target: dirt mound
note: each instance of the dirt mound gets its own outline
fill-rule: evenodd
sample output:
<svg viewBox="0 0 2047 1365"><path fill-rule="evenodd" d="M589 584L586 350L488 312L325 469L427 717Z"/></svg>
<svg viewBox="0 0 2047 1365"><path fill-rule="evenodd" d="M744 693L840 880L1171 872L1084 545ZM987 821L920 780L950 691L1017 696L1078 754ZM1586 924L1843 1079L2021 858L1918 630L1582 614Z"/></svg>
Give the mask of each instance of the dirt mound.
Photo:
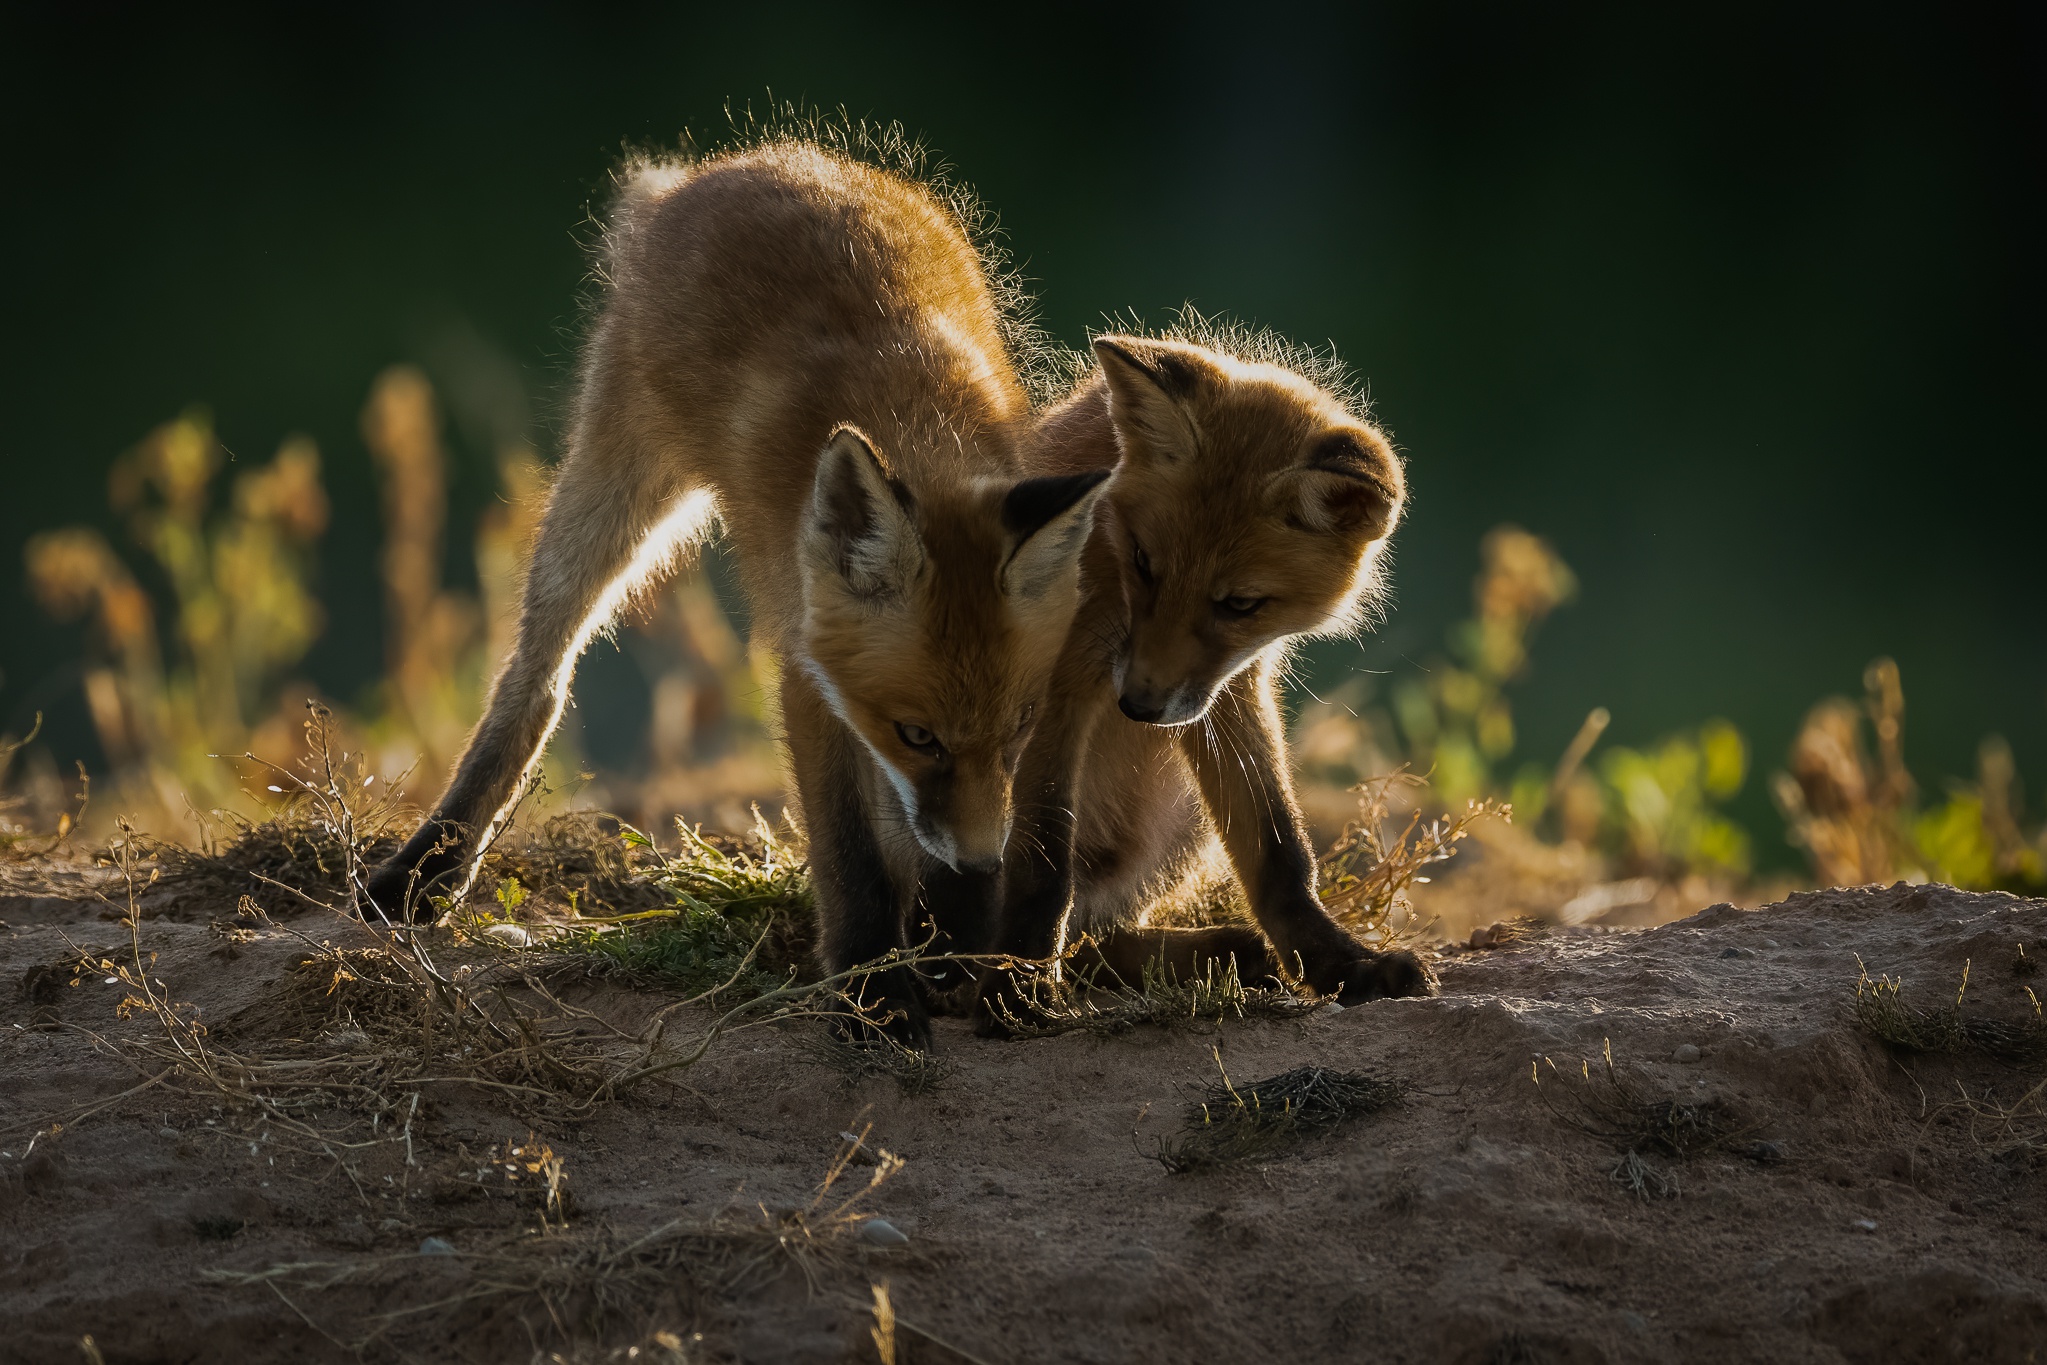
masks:
<svg viewBox="0 0 2047 1365"><path fill-rule="evenodd" d="M811 1020L733 1034L639 1088L568 1106L548 1086L544 1048L527 1072L473 1068L426 1038L447 1074L349 1059L381 1034L339 1012L366 987L329 976L332 949L382 951L368 931L313 913L279 924L231 923L235 907L121 925L93 897L10 885L0 957L0 1361L79 1361L85 1335L108 1362L236 1359L603 1360L877 1361L1468 1361L2032 1361L2047 1338L2047 1114L2034 963L2047 955L2047 902L1903 885L1805 894L1756 912L1717 908L1650 930L1577 935L1531 930L1437 962L1443 994L1271 1021L1229 1020L992 1044L940 1020L940 1069L905 1087L879 1066L842 1066ZM588 1044L639 1039L674 995L465 962L447 967L452 990L555 1002ZM206 1089L144 1047L165 1033L117 969L137 945L166 997L194 1005L220 1047L277 1057L258 1106ZM1305 1066L1392 1099L1336 1120L1294 1123L1284 1110ZM1242 1121L1256 1107L1261 1141L1205 1144L1227 1159L1171 1161L1207 1125ZM376 1101L290 1085L287 1064L341 1076ZM689 1005L665 1027L701 1030L710 1014Z"/></svg>

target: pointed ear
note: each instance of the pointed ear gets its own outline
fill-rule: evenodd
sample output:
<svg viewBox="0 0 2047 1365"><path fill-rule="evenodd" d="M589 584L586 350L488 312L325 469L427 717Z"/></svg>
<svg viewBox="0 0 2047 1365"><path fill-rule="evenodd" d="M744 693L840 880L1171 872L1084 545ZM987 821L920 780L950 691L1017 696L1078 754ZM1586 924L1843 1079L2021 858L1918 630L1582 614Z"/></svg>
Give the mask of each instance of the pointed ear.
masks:
<svg viewBox="0 0 2047 1365"><path fill-rule="evenodd" d="M1080 553L1092 528L1094 505L1111 471L1102 468L1081 473L1029 479L1012 486L1004 497L1000 515L1013 545L1002 572L1001 583L1005 595L1026 599L1039 597L1077 569Z"/></svg>
<svg viewBox="0 0 2047 1365"><path fill-rule="evenodd" d="M1105 336L1094 339L1093 346L1110 394L1111 417L1126 457L1170 460L1192 454L1197 431L1189 402L1220 377L1214 363L1193 347L1136 337Z"/></svg>
<svg viewBox="0 0 2047 1365"><path fill-rule="evenodd" d="M909 493L890 474L864 435L852 426L837 429L820 455L802 540L811 571L836 576L857 597L883 599L903 595L922 570L925 550L911 514L914 503Z"/></svg>
<svg viewBox="0 0 2047 1365"><path fill-rule="evenodd" d="M1271 487L1275 506L1291 525L1368 542L1388 535L1398 517L1405 489L1399 461L1376 430L1358 431L1340 430L1320 437L1310 451L1307 462L1276 476Z"/></svg>

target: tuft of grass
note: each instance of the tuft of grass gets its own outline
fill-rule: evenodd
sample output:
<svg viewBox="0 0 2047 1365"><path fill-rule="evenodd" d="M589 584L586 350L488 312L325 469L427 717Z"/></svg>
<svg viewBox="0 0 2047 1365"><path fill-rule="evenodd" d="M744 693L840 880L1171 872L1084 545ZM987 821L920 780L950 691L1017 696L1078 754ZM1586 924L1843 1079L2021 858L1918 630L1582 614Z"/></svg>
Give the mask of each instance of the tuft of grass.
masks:
<svg viewBox="0 0 2047 1365"><path fill-rule="evenodd" d="M1380 1110L1396 1102L1404 1091L1400 1082L1318 1066L1303 1066L1242 1087L1232 1083L1217 1051L1219 1078L1189 1110L1180 1135L1159 1141L1153 1155L1172 1174L1190 1173L1268 1155L1298 1137L1332 1130L1346 1120Z"/></svg>
<svg viewBox="0 0 2047 1365"><path fill-rule="evenodd" d="M870 1078L885 1078L895 1081L904 1095L913 1096L927 1094L949 1081L957 1069L952 1061L936 1054L907 1047L877 1030L867 1038L845 1039L830 1031L812 1031L803 1038L804 1056L810 1061L839 1072L849 1086Z"/></svg>
<svg viewBox="0 0 2047 1365"><path fill-rule="evenodd" d="M660 854L641 831L621 825L617 843L648 858L645 883L662 902L651 908L606 916L579 915L570 931L553 945L593 974L619 977L633 984L696 991L730 980L738 990L757 994L786 984L809 970L815 906L805 863L758 818L752 839L744 842L713 838L678 822L681 848L674 856Z"/></svg>
<svg viewBox="0 0 2047 1365"><path fill-rule="evenodd" d="M2026 992L2033 1004L2033 1016L2015 1021L1990 1018L1963 1011L1972 963L1965 962L1961 981L1952 1003L1929 1008L1907 1004L1903 998L1904 981L1884 975L1872 980L1858 958L1859 974L1852 1003L1858 1026L1896 1051L1921 1054L1953 1054L1974 1050L2013 1064L2033 1060L2047 1052L2047 1023L2043 1021L2040 1001L2028 987Z"/></svg>
<svg viewBox="0 0 2047 1365"><path fill-rule="evenodd" d="M1083 983L1078 990L1041 972L1023 979L1028 1008L1022 1016L1010 1014L1006 1020L1016 1038L1047 1037L1077 1031L1106 1035L1124 1033L1142 1025L1168 1026L1187 1022L1253 1018L1296 1019L1314 1012L1327 1002L1301 996L1280 987L1245 986L1234 958L1221 965L1211 958L1200 975L1183 980L1171 967L1155 961L1145 965L1138 988L1114 988ZM1085 945L1077 944L1066 954L1070 958Z"/></svg>
<svg viewBox="0 0 2047 1365"><path fill-rule="evenodd" d="M1720 1100L1693 1102L1650 1093L1616 1067L1609 1039L1604 1047L1602 1070L1593 1072L1588 1061L1581 1062L1580 1082L1573 1086L1551 1059L1544 1057L1532 1063L1532 1078L1545 1105L1561 1120L1620 1149L1622 1155L1610 1174L1613 1181L1640 1199L1675 1197L1681 1190L1676 1176L1662 1161L1685 1161L1711 1149L1729 1149L1745 1134ZM1754 1144L1747 1154L1761 1161L1767 1144ZM1545 1065L1556 1080L1546 1085L1543 1074Z"/></svg>
<svg viewBox="0 0 2047 1365"><path fill-rule="evenodd" d="M288 767L244 754L241 758L262 774L278 805L260 822L223 809L200 818L202 836L197 848L141 837L119 821L124 838L107 852L109 862L142 853L154 863L157 883L179 899L230 900L254 896L283 912L307 907L356 910L368 869L397 851L401 841L394 828L403 813L398 782L379 782L364 752L344 750L335 757L339 723L329 707L308 700L303 725L307 748L296 765Z"/></svg>

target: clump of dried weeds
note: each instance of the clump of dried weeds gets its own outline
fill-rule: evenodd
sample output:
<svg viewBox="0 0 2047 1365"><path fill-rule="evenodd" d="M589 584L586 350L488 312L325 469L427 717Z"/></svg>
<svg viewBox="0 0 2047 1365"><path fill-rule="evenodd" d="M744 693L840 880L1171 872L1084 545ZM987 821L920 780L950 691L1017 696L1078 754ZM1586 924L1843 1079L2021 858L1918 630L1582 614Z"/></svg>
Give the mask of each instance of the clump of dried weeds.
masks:
<svg viewBox="0 0 2047 1365"><path fill-rule="evenodd" d="M1018 974L1026 1008L1022 1012L1004 1009L1004 1019L1015 1038L1045 1037L1079 1031L1103 1035L1121 1034L1143 1025L1165 1026L1204 1022L1218 1025L1230 1019L1298 1019L1327 1004L1277 986L1245 985L1233 956L1224 964L1208 958L1200 973L1183 978L1171 965L1156 961L1146 963L1136 988L1064 980L1043 969L1049 964L1032 962L1005 962L1001 965L1026 969ZM1061 961L1070 963L1092 945L1085 937L1069 948Z"/></svg>
<svg viewBox="0 0 2047 1365"><path fill-rule="evenodd" d="M1231 1082L1218 1050L1215 1055L1220 1077L1188 1111L1180 1135L1159 1140L1152 1155L1171 1173L1188 1173L1269 1155L1300 1136L1330 1131L1348 1119L1376 1112L1398 1101L1404 1089L1400 1082L1318 1066L1302 1066L1246 1086Z"/></svg>
<svg viewBox="0 0 2047 1365"><path fill-rule="evenodd" d="M1653 1092L1616 1065L1609 1039L1597 1072L1584 1060L1576 1083L1547 1056L1531 1064L1531 1076L1546 1107L1562 1121L1622 1150L1609 1178L1633 1196L1644 1200L1681 1194L1679 1178L1668 1162L1688 1160L1710 1150L1732 1151L1764 1163L1782 1158L1781 1144L1746 1141L1750 1136L1723 1102L1713 1098L1695 1102ZM1553 1079L1545 1083L1545 1067Z"/></svg>
<svg viewBox="0 0 2047 1365"><path fill-rule="evenodd" d="M2032 1015L2011 1021L1964 1011L1971 964L1965 961L1961 981L1952 1003L1931 1007L1912 1006L1903 999L1904 981L1884 975L1872 980L1858 958L1860 973L1854 990L1853 1007L1858 1026L1898 1052L1921 1054L1950 1054L1974 1051L2017 1065L2047 1055L2047 1022L2043 1022L2041 1004L2030 988L2024 988L2033 1005Z"/></svg>
<svg viewBox="0 0 2047 1365"><path fill-rule="evenodd" d="M1411 888L1428 883L1427 869L1452 859L1476 823L1492 817L1511 822L1512 806L1494 800L1471 800L1461 813L1425 819L1419 807L1411 810L1397 827L1392 812L1396 790L1426 787L1427 781L1402 767L1355 787L1359 813L1348 822L1321 861L1320 896L1332 915L1367 944L1382 947L1419 938L1431 926L1416 919L1410 898Z"/></svg>

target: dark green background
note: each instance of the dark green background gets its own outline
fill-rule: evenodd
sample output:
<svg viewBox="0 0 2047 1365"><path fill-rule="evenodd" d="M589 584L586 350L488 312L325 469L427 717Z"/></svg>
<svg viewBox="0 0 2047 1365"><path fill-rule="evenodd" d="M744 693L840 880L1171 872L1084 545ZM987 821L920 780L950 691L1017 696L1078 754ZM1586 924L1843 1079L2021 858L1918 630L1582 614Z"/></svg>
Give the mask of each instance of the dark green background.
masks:
<svg viewBox="0 0 2047 1365"><path fill-rule="evenodd" d="M1396 609L1360 662L1397 677L1419 667L1466 605L1480 533L1512 519L1552 539L1582 577L1583 595L1546 629L1518 703L1525 756L1549 762L1592 704L1613 708L1612 740L1639 743L1714 713L1732 718L1773 765L1807 706L1889 652L1904 669L1910 754L1924 779L1968 772L1981 734L2006 733L2025 773L2047 775L2047 604L2042 593L2042 33L2037 20L1957 9L1392 4L1321 10L1264 5L1159 10L990 6L866 15L850 7L340 8L293 28L80 11L57 27L12 24L5 46L7 315L0 513L0 729L47 709L59 757L95 754L74 681L80 633L46 622L21 589L20 545L35 528L104 517L104 468L120 450L190 402L210 403L237 458L264 459L293 430L319 440L337 513L321 555L330 626L308 669L333 694L354 696L380 666L374 496L355 418L372 375L398 358L426 363L456 409L458 533L488 494L493 426L525 420L545 445L573 351L585 265L575 237L622 142L719 129L724 102L778 94L903 122L938 147L998 210L1061 338L1130 307L1156 319L1185 298L1340 346L1410 457L1415 499L1398 547ZM599 749L629 744L640 685L615 656L584 673L627 723ZM1777 824L1753 778L1741 808L1769 855ZM1361 660L1342 648L1315 658L1324 685Z"/></svg>

